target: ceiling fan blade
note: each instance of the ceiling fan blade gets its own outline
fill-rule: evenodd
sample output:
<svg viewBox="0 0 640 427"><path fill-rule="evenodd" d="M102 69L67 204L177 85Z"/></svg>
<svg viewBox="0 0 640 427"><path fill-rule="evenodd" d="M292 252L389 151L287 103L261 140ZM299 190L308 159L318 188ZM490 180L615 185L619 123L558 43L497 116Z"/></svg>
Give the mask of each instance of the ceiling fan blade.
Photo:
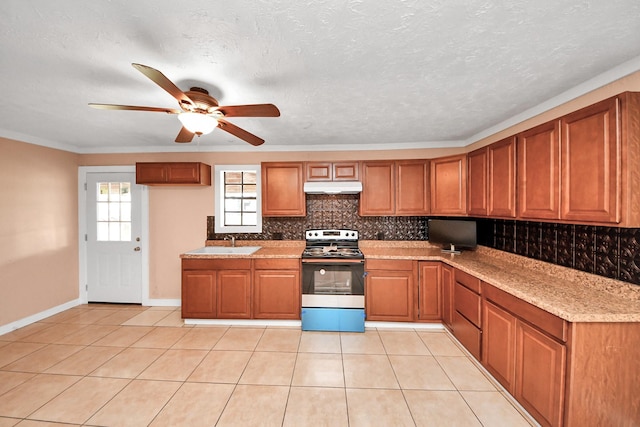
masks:
<svg viewBox="0 0 640 427"><path fill-rule="evenodd" d="M195 103L184 93L170 80L163 74L159 71L153 68L140 64L133 63L132 66L142 73L175 98L177 99L180 104L184 104L195 105Z"/></svg>
<svg viewBox="0 0 640 427"><path fill-rule="evenodd" d="M178 114L182 112L181 110L166 108L155 107L135 106L123 105L107 104L103 104L89 103L88 105L93 108L99 109L112 110L126 110L141 111L160 112L164 112L170 114Z"/></svg>
<svg viewBox="0 0 640 427"><path fill-rule="evenodd" d="M218 119L219 124L218 127L223 130L251 144L251 145L258 146L264 143L264 140L242 129L223 119Z"/></svg>
<svg viewBox="0 0 640 427"><path fill-rule="evenodd" d="M191 142L195 134L191 132L184 127L182 127L175 140L175 142L180 143L187 143Z"/></svg>
<svg viewBox="0 0 640 427"><path fill-rule="evenodd" d="M252 105L222 106L217 108L224 116L229 117L280 117L280 110L274 104L254 104Z"/></svg>

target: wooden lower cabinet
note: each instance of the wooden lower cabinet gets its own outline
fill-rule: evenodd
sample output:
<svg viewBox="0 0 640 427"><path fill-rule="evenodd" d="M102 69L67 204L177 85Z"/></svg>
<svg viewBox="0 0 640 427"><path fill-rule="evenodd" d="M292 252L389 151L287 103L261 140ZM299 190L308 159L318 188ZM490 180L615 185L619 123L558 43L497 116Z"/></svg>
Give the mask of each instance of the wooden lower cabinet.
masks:
<svg viewBox="0 0 640 427"><path fill-rule="evenodd" d="M414 299L415 279L417 267L417 262L401 260L373 260L366 260L365 268L366 272L365 285L365 310L367 320L384 321L414 321Z"/></svg>
<svg viewBox="0 0 640 427"><path fill-rule="evenodd" d="M453 305L454 287L455 280L454 277L454 268L444 263L441 268L442 290L442 320L445 326L451 330L453 325L453 314L455 309Z"/></svg>
<svg viewBox="0 0 640 427"><path fill-rule="evenodd" d="M483 307L483 323L482 364L542 426L563 426L566 370L567 364L567 345L562 338L567 336L566 322L551 314L539 309L489 285L485 285Z"/></svg>
<svg viewBox="0 0 640 427"><path fill-rule="evenodd" d="M516 318L515 386L512 394L533 417L544 426L562 426L563 415L565 375L566 365L566 347L537 329Z"/></svg>
<svg viewBox="0 0 640 427"><path fill-rule="evenodd" d="M504 310L488 301L485 301L483 307L483 321L484 327L482 341L483 355L482 360L483 364L493 377L501 383L508 391L512 392L514 388L515 372L515 328L516 318L512 315Z"/></svg>
<svg viewBox="0 0 640 427"><path fill-rule="evenodd" d="M248 319L252 318L269 319L300 319L300 259L250 259L182 259L182 317L200 319Z"/></svg>
<svg viewBox="0 0 640 427"><path fill-rule="evenodd" d="M182 318L202 318L207 319L216 317L216 288L215 284L216 278L216 272L205 270L188 271L183 270L182 277Z"/></svg>
<svg viewBox="0 0 640 427"><path fill-rule="evenodd" d="M458 270L454 270L455 281L453 287L453 297L452 330L454 335L467 350L476 358L480 361L482 350L481 343L482 332L481 309L482 300L480 295L481 289L481 283L479 279L467 273Z"/></svg>
<svg viewBox="0 0 640 427"><path fill-rule="evenodd" d="M222 270L217 272L217 295L216 318L251 318L251 270Z"/></svg>
<svg viewBox="0 0 640 427"><path fill-rule="evenodd" d="M253 317L259 319L300 319L301 307L301 291L300 270L281 270L256 270L254 274L253 307Z"/></svg>
<svg viewBox="0 0 640 427"><path fill-rule="evenodd" d="M441 262L419 262L418 295L416 313L416 320L423 321L438 321L442 319L442 291Z"/></svg>

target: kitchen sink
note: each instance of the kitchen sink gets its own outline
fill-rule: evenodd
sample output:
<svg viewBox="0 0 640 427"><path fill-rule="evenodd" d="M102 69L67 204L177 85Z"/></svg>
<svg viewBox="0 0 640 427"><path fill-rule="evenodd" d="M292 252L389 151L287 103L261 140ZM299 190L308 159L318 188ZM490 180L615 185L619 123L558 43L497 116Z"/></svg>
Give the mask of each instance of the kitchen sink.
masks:
<svg viewBox="0 0 640 427"><path fill-rule="evenodd" d="M216 246L205 246L185 253L188 254L201 254L224 255L248 255L252 254L262 248L259 246L240 246L236 247Z"/></svg>

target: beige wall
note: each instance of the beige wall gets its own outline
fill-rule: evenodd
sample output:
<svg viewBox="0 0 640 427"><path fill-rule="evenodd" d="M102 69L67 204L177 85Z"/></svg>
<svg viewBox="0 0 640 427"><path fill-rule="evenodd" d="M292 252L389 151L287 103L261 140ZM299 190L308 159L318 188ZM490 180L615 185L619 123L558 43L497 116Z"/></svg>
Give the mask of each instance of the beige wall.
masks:
<svg viewBox="0 0 640 427"><path fill-rule="evenodd" d="M77 179L78 155L62 151L0 138L0 326L10 323L78 298L78 226L77 203L78 198Z"/></svg>
<svg viewBox="0 0 640 427"><path fill-rule="evenodd" d="M382 151L320 152L166 153L112 154L93 154L79 155L18 142L0 139L0 198L2 204L0 219L0 326L78 298L77 189L77 166L133 165L136 161L199 161L211 164L253 164L265 161L303 161L315 159L330 160L360 160L426 158L439 157L478 148L600 100L628 90L640 91L640 71L629 76L475 143L464 149L433 149ZM148 245L150 260L150 299L180 299L180 253L204 244L206 236L206 217L214 213L214 196L212 187L149 187L150 219L150 241Z"/></svg>

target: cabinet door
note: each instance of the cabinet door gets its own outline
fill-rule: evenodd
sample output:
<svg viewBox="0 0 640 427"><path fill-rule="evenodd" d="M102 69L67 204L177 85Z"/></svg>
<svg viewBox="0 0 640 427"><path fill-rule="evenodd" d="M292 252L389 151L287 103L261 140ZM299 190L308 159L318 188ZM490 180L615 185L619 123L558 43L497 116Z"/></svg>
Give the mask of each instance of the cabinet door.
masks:
<svg viewBox="0 0 640 427"><path fill-rule="evenodd" d="M306 212L306 201L303 186L303 163L292 162L290 163L262 163L262 216L284 216L288 217L301 216L305 216Z"/></svg>
<svg viewBox="0 0 640 427"><path fill-rule="evenodd" d="M435 159L431 160L431 213L436 215L440 214L445 215L465 215L467 210L467 172L466 155L461 155Z"/></svg>
<svg viewBox="0 0 640 427"><path fill-rule="evenodd" d="M439 262L419 262L419 269L418 304L418 314L417 318L420 320L437 320L442 318L442 294L441 265Z"/></svg>
<svg viewBox="0 0 640 427"><path fill-rule="evenodd" d="M617 118L618 98L612 98L593 105L561 118L562 133L561 148L562 203L561 218L569 220L616 223L620 221L620 190L617 176L620 159L620 147L617 131Z"/></svg>
<svg viewBox="0 0 640 427"><path fill-rule="evenodd" d="M217 276L217 318L251 318L251 274L249 270L219 270Z"/></svg>
<svg viewBox="0 0 640 427"><path fill-rule="evenodd" d="M393 215L395 212L395 173L394 162L380 161L382 162L364 162L362 165L362 179L363 189L360 198L359 214L364 216L369 215Z"/></svg>
<svg viewBox="0 0 640 427"><path fill-rule="evenodd" d="M359 166L358 162L339 162L332 164L333 180L336 181L355 181L359 180Z"/></svg>
<svg viewBox="0 0 640 427"><path fill-rule="evenodd" d="M556 120L536 127L517 136L517 143L518 217L530 219L560 219L560 181L559 176L560 166L560 143L559 122Z"/></svg>
<svg viewBox="0 0 640 427"><path fill-rule="evenodd" d="M487 195L488 187L487 183L488 173L487 167L488 163L487 157L488 153L487 147L474 151L468 154L468 212L470 215L487 216L487 205L488 199Z"/></svg>
<svg viewBox="0 0 640 427"><path fill-rule="evenodd" d="M200 183L201 179L200 174L200 163L171 163L167 165L167 181L171 183ZM209 177L209 184L210 182L210 175Z"/></svg>
<svg viewBox="0 0 640 427"><path fill-rule="evenodd" d="M429 162L425 160L396 161L396 200L395 215L428 215L430 210L429 189Z"/></svg>
<svg viewBox="0 0 640 427"><path fill-rule="evenodd" d="M413 273L405 271L388 271L376 270L367 272L365 287L365 303L367 320L394 321L413 321L414 317L413 312L413 306L414 302L413 298L414 286Z"/></svg>
<svg viewBox="0 0 640 427"><path fill-rule="evenodd" d="M445 325L451 329L453 324L454 299L454 285L455 281L454 276L454 268L443 263L441 270L442 278L442 319Z"/></svg>
<svg viewBox="0 0 640 427"><path fill-rule="evenodd" d="M136 183L139 184L159 183L163 183L167 182L167 171L166 164L162 163L136 163Z"/></svg>
<svg viewBox="0 0 640 427"><path fill-rule="evenodd" d="M216 272L204 270L183 270L182 275L182 318L216 318Z"/></svg>
<svg viewBox="0 0 640 427"><path fill-rule="evenodd" d="M488 301L485 301L483 307L482 363L489 372L513 395L514 390L515 368L515 328L516 320L514 316L497 306Z"/></svg>
<svg viewBox="0 0 640 427"><path fill-rule="evenodd" d="M300 287L300 275L299 270L256 270L254 277L254 318L265 319L300 319L301 292Z"/></svg>
<svg viewBox="0 0 640 427"><path fill-rule="evenodd" d="M515 167L516 157L516 152L515 137L511 137L488 146L488 215L494 217L508 217L513 218L516 214L516 171Z"/></svg>
<svg viewBox="0 0 640 427"><path fill-rule="evenodd" d="M311 162L306 164L305 168L306 172L306 181L332 181L333 177L333 173L332 164L328 162Z"/></svg>
<svg viewBox="0 0 640 427"><path fill-rule="evenodd" d="M554 426L562 425L565 390L566 352L566 347L536 329L521 321L516 320L516 367L514 396L531 415L543 425Z"/></svg>

